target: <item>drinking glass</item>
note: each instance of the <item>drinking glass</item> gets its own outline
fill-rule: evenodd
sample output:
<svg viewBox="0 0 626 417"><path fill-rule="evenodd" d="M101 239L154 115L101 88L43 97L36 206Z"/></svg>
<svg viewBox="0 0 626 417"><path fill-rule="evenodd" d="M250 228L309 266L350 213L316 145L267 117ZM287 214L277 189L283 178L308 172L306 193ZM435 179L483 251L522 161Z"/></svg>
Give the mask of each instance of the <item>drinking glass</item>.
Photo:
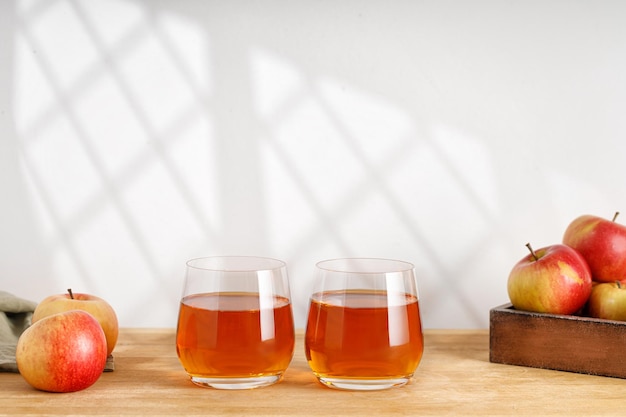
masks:
<svg viewBox="0 0 626 417"><path fill-rule="evenodd" d="M404 261L370 258L327 259L316 264L317 275L314 292L311 296L305 335L305 353L309 366L321 383L331 388L357 390L371 390L384 389L403 385L409 382L420 362L423 352L423 337L418 300L418 292L413 265Z"/></svg>
<svg viewBox="0 0 626 417"><path fill-rule="evenodd" d="M279 381L290 363L293 355L295 339L293 317L286 264L279 260L268 258L240 256L218 256L189 260L187 264L183 293L180 305L176 337L176 347L179 360L193 382L200 386L224 389L247 389L270 385Z"/></svg>

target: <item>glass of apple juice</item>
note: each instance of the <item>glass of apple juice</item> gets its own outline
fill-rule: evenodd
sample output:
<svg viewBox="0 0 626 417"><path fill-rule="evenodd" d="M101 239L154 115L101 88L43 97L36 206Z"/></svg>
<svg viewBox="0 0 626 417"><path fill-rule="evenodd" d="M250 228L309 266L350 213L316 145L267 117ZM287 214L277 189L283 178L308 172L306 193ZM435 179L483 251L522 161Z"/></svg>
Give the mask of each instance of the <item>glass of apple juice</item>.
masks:
<svg viewBox="0 0 626 417"><path fill-rule="evenodd" d="M310 368L321 383L332 388L351 390L379 390L404 385L409 382L420 362L423 352L423 337L418 299L418 292L413 265L404 261L370 258L348 258L322 261L316 264L316 279L315 288L310 300L305 336L305 353Z"/></svg>
<svg viewBox="0 0 626 417"><path fill-rule="evenodd" d="M293 355L295 339L293 318L286 264L279 260L268 258L240 256L217 256L190 260L187 264L183 293L181 298L176 335L176 348L178 357L192 382L200 386L221 389L248 389L271 385L279 381L290 363Z"/></svg>

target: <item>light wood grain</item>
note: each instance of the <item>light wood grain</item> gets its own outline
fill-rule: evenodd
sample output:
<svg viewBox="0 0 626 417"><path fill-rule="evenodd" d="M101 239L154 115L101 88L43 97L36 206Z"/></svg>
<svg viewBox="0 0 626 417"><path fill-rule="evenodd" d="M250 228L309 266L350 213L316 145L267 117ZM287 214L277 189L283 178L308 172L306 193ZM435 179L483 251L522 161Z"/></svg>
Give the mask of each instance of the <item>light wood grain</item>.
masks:
<svg viewBox="0 0 626 417"><path fill-rule="evenodd" d="M299 331L295 357L283 380L274 386L248 391L222 391L197 387L188 380L176 357L173 329L122 329L115 353L115 371L103 374L96 384L84 391L66 394L51 394L33 390L18 374L0 374L0 413L7 415L140 415L159 416L192 415L309 416L465 415L474 416L502 415L529 416L623 415L626 410L626 380L499 364L489 362L489 336L487 330L426 330L425 335L425 351L423 359L412 382L404 387L372 392L351 392L332 390L317 383L304 358L302 336Z"/></svg>

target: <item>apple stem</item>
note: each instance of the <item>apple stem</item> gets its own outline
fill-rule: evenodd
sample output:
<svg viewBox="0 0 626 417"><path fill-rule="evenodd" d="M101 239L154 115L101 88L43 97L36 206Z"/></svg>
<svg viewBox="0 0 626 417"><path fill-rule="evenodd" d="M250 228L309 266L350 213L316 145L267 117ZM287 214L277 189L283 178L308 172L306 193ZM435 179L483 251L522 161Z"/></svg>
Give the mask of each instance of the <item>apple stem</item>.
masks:
<svg viewBox="0 0 626 417"><path fill-rule="evenodd" d="M615 222L619 214L619 211L616 211L614 215L612 221Z"/></svg>
<svg viewBox="0 0 626 417"><path fill-rule="evenodd" d="M71 289L71 288L67 290L69 294L71 299L74 299L73 293Z"/></svg>
<svg viewBox="0 0 626 417"><path fill-rule="evenodd" d="M529 250L535 261L537 261L539 259L536 254L532 248L531 244L529 243L527 243L526 246Z"/></svg>
<svg viewBox="0 0 626 417"><path fill-rule="evenodd" d="M618 289L621 289L622 287L620 281L616 281L616 285Z"/></svg>

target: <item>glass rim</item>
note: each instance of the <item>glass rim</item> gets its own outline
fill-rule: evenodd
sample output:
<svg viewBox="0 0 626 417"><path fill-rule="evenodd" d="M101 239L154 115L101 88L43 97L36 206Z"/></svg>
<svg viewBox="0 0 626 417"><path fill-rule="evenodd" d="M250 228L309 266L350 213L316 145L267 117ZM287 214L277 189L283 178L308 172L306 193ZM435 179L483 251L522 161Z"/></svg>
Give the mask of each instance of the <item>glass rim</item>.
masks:
<svg viewBox="0 0 626 417"><path fill-rule="evenodd" d="M222 272L246 272L269 271L280 269L286 267L286 262L275 258L259 256L237 255L217 255L213 256L200 257L189 259L186 263L187 268L209 271ZM250 262L249 266L245 267L241 266L235 266L242 261ZM253 267L254 263L256 263L257 267ZM203 266L199 264L206 262ZM214 260L215 264L211 265ZM267 264L263 265L264 261Z"/></svg>
<svg viewBox="0 0 626 417"><path fill-rule="evenodd" d="M344 258L336 258L323 260L316 263L317 268L325 271L356 274L378 274L404 272L412 271L415 267L413 263L396 259L364 257L348 257ZM375 269L369 268L375 264L385 265L385 268L377 268ZM357 262L359 267L349 266L349 262Z"/></svg>

